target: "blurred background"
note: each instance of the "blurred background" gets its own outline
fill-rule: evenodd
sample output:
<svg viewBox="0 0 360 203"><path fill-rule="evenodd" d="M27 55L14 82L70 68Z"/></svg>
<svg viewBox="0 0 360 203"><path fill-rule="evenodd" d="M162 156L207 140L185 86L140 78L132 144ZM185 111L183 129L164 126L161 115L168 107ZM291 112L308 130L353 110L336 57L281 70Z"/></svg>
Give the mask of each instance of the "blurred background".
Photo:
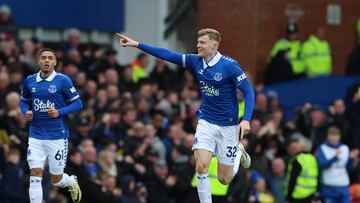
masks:
<svg viewBox="0 0 360 203"><path fill-rule="evenodd" d="M250 170L241 169L230 186L223 186L216 180L216 158L212 162L210 168L213 188L214 202L286 202L286 191L298 183L290 182L293 159L301 152L310 152L318 161L318 171L331 170L331 164L323 165L324 158L321 146L348 147L348 155L344 161L341 177L349 177L349 182L342 189L352 202L360 202L359 163L360 132L360 1L248 0L217 1L211 0L81 0L43 1L1 0L0 8L0 202L28 202L29 171L26 160L28 124L18 108L20 97L21 83L27 76L38 72L36 53L40 48L49 47L56 51L58 60L57 71L67 75L71 78L85 105L82 111L67 117L70 134L68 162L65 172L77 175L84 194L82 202L163 203L198 202L196 184L193 180L194 164L191 148L197 122L196 111L200 104L198 84L192 73L131 48L121 48L114 33L119 32L142 42L167 48L183 53L196 53L197 30L210 27L220 31L222 38L218 51L237 60L247 74L256 94L255 108L251 125L251 133L243 141L254 161ZM51 186L48 172L43 176L44 203L70 202L67 192ZM319 186L314 194L316 201L321 201L329 196L324 188L333 186L328 181L328 177L319 172ZM239 91L239 118L243 116L244 102ZM330 141L333 134L341 135L335 144ZM292 151L294 142L299 145L296 152Z"/></svg>

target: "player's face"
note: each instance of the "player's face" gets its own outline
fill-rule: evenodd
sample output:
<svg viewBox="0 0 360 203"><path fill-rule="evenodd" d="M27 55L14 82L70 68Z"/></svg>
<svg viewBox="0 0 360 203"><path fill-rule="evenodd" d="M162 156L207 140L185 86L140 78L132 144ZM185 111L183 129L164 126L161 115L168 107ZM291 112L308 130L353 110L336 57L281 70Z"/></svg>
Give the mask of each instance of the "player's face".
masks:
<svg viewBox="0 0 360 203"><path fill-rule="evenodd" d="M41 53L38 59L38 65L40 66L40 70L45 73L48 73L53 71L55 66L56 66L57 61L55 56L53 52L49 51L45 51Z"/></svg>
<svg viewBox="0 0 360 203"><path fill-rule="evenodd" d="M217 50L217 44L218 44L215 40L211 40L208 35L203 35L198 38L197 44L198 56L199 56L206 59L212 56Z"/></svg>

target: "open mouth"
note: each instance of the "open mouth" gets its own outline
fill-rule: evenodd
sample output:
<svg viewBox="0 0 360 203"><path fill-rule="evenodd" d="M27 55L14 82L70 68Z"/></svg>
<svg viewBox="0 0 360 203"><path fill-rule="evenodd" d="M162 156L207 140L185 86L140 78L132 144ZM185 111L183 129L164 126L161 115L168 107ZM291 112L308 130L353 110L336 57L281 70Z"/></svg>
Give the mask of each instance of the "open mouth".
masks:
<svg viewBox="0 0 360 203"><path fill-rule="evenodd" d="M48 64L46 64L43 66L49 68L51 66Z"/></svg>

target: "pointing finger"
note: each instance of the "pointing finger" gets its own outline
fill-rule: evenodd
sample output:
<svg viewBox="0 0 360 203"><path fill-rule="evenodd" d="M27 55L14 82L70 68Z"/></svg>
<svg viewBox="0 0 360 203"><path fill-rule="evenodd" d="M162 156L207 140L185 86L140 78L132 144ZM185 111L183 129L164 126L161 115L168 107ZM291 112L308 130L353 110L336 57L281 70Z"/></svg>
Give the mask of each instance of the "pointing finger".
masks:
<svg viewBox="0 0 360 203"><path fill-rule="evenodd" d="M115 33L118 37L123 38L125 38L125 36L120 34L121 33Z"/></svg>

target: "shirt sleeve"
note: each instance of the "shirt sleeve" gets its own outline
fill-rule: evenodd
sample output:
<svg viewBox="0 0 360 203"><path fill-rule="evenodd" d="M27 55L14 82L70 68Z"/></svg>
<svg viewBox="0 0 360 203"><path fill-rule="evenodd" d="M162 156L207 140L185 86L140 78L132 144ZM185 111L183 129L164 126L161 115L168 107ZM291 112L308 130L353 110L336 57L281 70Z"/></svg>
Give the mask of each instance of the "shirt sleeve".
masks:
<svg viewBox="0 0 360 203"><path fill-rule="evenodd" d="M138 48L143 51L149 54L159 58L170 62L179 65L183 65L183 55L179 53L163 48L158 47L145 44L141 43L139 43Z"/></svg>
<svg viewBox="0 0 360 203"><path fill-rule="evenodd" d="M79 94L78 93L73 85L72 81L69 78L65 76L64 82L64 86L63 93L65 97L65 99L69 102L71 102L75 100L80 98Z"/></svg>
<svg viewBox="0 0 360 203"><path fill-rule="evenodd" d="M245 109L244 113L243 120L247 120L247 121L251 120L252 114L254 107L254 92L251 86L249 81L248 81L247 77L241 68L237 63L231 70L233 71L231 78L234 84L241 90L244 95L245 105Z"/></svg>
<svg viewBox="0 0 360 203"><path fill-rule="evenodd" d="M82 101L79 99L75 99L75 101L70 103L69 105L62 108L58 109L59 114L62 115L66 115L82 109L83 107Z"/></svg>
<svg viewBox="0 0 360 203"><path fill-rule="evenodd" d="M27 102L28 101L31 99L31 94L28 87L27 79L25 79L25 81L24 79L22 83L21 96L21 100L23 100Z"/></svg>
<svg viewBox="0 0 360 203"><path fill-rule="evenodd" d="M28 88L27 80L26 79L22 82L21 99L19 104L20 108L20 109L24 116L26 113L29 109L29 107L28 103L31 98L31 94Z"/></svg>
<svg viewBox="0 0 360 203"><path fill-rule="evenodd" d="M183 54L182 57L182 67L190 70L194 72L196 66L198 62L203 60L200 60L200 57L194 54Z"/></svg>

